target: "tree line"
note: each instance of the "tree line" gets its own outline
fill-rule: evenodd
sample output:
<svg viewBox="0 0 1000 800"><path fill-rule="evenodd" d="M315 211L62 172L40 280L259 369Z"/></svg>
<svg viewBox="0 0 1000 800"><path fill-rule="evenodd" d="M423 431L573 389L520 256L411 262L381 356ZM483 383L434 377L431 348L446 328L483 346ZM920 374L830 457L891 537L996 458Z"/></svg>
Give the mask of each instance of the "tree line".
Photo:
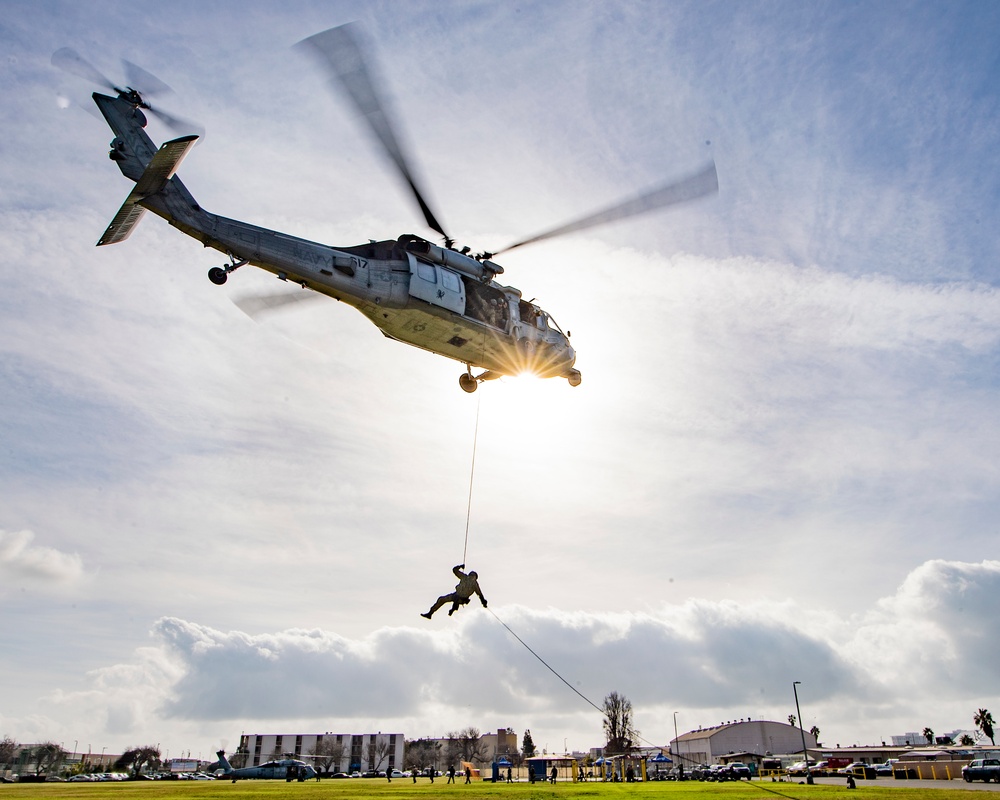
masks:
<svg viewBox="0 0 1000 800"><path fill-rule="evenodd" d="M403 757L396 767L403 769L426 768L438 769L463 762L482 762L494 755L488 749L478 728L470 726L461 730L448 732L443 739L417 739L406 742ZM605 697L602 709L606 756L629 755L639 746L640 734L635 727L632 703L623 695L613 691ZM36 776L59 771L69 753L56 743L47 742L29 747L22 746L10 736L4 736L0 743L0 771L22 765L33 768ZM156 771L163 765L158 746L145 745L136 747L129 746L114 763L114 769L136 775L144 771ZM316 745L312 754L317 770L323 772L340 771L346 756L350 755L345 744L334 737L324 737ZM503 747L496 755L506 757L515 767L537 754L530 730L525 730L520 749L505 753ZM381 770L388 757L391 747L387 739L375 739L368 744L367 760L371 770ZM980 708L973 715L974 726L995 746L994 718L988 709ZM244 766L247 753L236 753L232 760L234 766ZM922 732L930 745L935 741L934 731L926 726ZM972 738L965 734L958 743L963 746L974 745ZM818 738L820 730L814 725L809 733ZM73 765L76 772L87 768L85 763ZM796 721L792 714L788 720L793 726ZM91 765L92 769L100 770L101 765ZM274 757L281 758L284 754L276 753Z"/></svg>

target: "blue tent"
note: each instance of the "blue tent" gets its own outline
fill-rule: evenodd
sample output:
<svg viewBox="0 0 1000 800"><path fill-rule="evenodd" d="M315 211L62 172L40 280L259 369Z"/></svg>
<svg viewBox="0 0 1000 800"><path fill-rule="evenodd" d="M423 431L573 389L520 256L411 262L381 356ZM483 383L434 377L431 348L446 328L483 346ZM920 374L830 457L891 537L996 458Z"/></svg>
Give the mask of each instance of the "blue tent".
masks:
<svg viewBox="0 0 1000 800"><path fill-rule="evenodd" d="M511 766L511 762L504 757L502 757L496 762L500 766Z"/></svg>
<svg viewBox="0 0 1000 800"><path fill-rule="evenodd" d="M672 759L666 756L661 752L650 760L651 762L656 763L672 763Z"/></svg>

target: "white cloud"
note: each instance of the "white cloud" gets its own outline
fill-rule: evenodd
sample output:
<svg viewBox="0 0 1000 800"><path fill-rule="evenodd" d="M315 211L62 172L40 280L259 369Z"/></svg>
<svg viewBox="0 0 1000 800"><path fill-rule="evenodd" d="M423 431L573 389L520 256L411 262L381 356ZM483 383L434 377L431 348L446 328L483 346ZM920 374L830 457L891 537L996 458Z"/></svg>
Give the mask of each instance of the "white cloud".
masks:
<svg viewBox="0 0 1000 800"><path fill-rule="evenodd" d="M621 691L634 702L637 722L653 737L668 734L663 708L684 708L687 725L715 724L718 719L748 716L784 719L789 712L789 681L801 679L809 701L808 717L836 736L861 729L877 742L880 730L869 718L880 712L879 726L896 722L901 730L927 711L925 695L938 696L948 709L994 703L992 675L999 629L992 603L1000 576L1000 562L969 563L932 561L913 569L894 595L853 621L788 601L778 604L696 600L646 613L618 614L528 610L517 606L502 607L493 614L476 607L446 621L383 628L355 640L328 631L293 629L264 634L224 631L176 618L163 618L154 625L155 646L140 648L129 662L92 671L89 690L49 697L55 706L95 709L109 735L194 723L223 737L240 730L349 729L368 724L417 736L474 724L487 730L494 724L539 728L541 719L554 727L543 735L570 735L596 745L601 726L587 700L599 705L609 690ZM868 709L863 719L850 717L858 704Z"/></svg>
<svg viewBox="0 0 1000 800"><path fill-rule="evenodd" d="M57 584L68 584L79 580L84 574L82 558L76 553L66 553L49 546L32 544L36 534L27 530L12 532L0 530L0 575L4 575L6 583L15 583L21 579Z"/></svg>
<svg viewBox="0 0 1000 800"><path fill-rule="evenodd" d="M918 691L929 683L938 687L938 692L948 698L988 695L995 691L996 665L1000 659L1000 622L994 612L1000 586L1000 561L986 560L979 563L934 560L921 565L910 573L894 595L883 600L864 620L850 646L855 659L867 661L875 674L891 675L900 692Z"/></svg>

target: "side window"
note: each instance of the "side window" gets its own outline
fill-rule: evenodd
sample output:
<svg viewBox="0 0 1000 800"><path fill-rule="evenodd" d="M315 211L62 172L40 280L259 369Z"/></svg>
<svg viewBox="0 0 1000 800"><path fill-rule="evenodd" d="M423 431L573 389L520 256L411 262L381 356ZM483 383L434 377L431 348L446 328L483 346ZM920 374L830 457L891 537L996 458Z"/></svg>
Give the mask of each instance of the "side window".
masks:
<svg viewBox="0 0 1000 800"><path fill-rule="evenodd" d="M418 261L417 268L418 276L422 279L430 283L436 283L436 271L433 265L426 264Z"/></svg>
<svg viewBox="0 0 1000 800"><path fill-rule="evenodd" d="M461 291L461 285L459 276L447 270L443 269L441 270L442 282L445 288L450 291L457 292Z"/></svg>

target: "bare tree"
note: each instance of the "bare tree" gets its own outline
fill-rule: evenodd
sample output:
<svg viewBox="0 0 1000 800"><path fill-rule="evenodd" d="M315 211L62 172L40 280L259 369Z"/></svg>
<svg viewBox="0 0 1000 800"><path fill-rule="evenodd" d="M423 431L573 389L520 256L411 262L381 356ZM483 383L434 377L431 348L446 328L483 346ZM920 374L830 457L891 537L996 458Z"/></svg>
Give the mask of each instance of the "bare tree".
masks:
<svg viewBox="0 0 1000 800"><path fill-rule="evenodd" d="M386 739L380 739L374 736L369 743L368 748L368 761L370 770L378 771L381 767L382 763L387 757L391 749L391 743Z"/></svg>
<svg viewBox="0 0 1000 800"><path fill-rule="evenodd" d="M484 762L488 756L486 742L482 739L480 729L470 726L461 731L459 735L461 744L463 760L471 763L480 762Z"/></svg>
<svg viewBox="0 0 1000 800"><path fill-rule="evenodd" d="M405 743L405 753L404 762L408 767L429 768L438 769L442 746L440 742L428 739L419 739Z"/></svg>
<svg viewBox="0 0 1000 800"><path fill-rule="evenodd" d="M19 748L19 744L9 736L5 736L0 742L0 768L12 767L14 763L17 752Z"/></svg>
<svg viewBox="0 0 1000 800"><path fill-rule="evenodd" d="M312 755L316 757L316 767L322 767L322 772L339 772L341 764L343 760L346 748L342 741L338 742L334 736L329 737L324 737L318 740L312 751ZM331 766L335 766L332 771Z"/></svg>
<svg viewBox="0 0 1000 800"><path fill-rule="evenodd" d="M53 742L46 742L33 749L32 758L36 765L36 776L56 770L68 753L61 746Z"/></svg>
<svg viewBox="0 0 1000 800"><path fill-rule="evenodd" d="M604 714L603 725L606 736L606 753L612 755L629 754L635 746L639 735L633 724L633 710L631 702L623 695L619 695L615 690L604 698L603 708Z"/></svg>
<svg viewBox="0 0 1000 800"><path fill-rule="evenodd" d="M994 720L991 713L985 707L977 710L974 716L974 723L992 743L995 747L994 732Z"/></svg>

